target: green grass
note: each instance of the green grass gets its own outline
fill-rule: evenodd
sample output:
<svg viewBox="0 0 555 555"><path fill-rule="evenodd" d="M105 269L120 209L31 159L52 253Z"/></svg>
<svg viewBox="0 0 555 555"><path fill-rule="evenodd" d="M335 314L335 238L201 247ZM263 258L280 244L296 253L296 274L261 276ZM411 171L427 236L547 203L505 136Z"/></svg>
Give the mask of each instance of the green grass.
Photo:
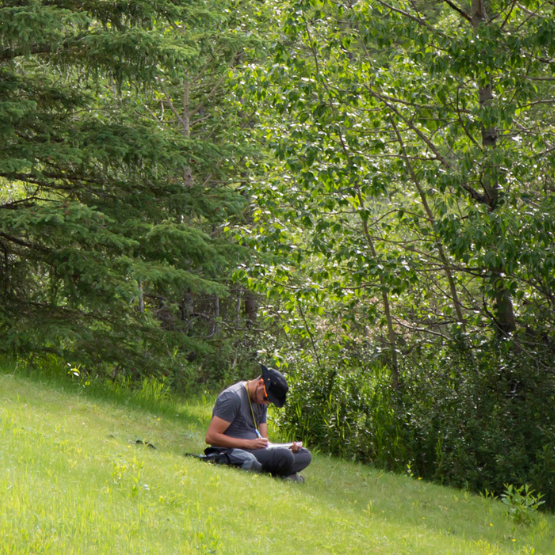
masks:
<svg viewBox="0 0 555 555"><path fill-rule="evenodd" d="M184 452L201 452L212 399L180 402L135 395L29 377L5 370L0 376L0 553L110 553L134 554L145 553L216 553L221 554L276 553L476 554L555 554L555 517L537 513L529 526L515 525L500 502L403 476L396 476L364 466L317 455L305 474L307 481L303 486L222 467L214 467L183 456ZM157 450L134 443L139 439L153 443Z"/></svg>

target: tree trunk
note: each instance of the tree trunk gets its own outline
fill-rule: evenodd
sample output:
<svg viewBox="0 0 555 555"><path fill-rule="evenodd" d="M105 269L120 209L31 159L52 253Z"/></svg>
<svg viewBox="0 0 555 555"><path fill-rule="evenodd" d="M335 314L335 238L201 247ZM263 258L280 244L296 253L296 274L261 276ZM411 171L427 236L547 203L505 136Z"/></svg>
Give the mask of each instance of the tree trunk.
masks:
<svg viewBox="0 0 555 555"><path fill-rule="evenodd" d="M258 301L255 294L250 291L246 291L245 296L244 305L247 318L246 325L247 328L252 328L254 325L257 318L258 310Z"/></svg>
<svg viewBox="0 0 555 555"><path fill-rule="evenodd" d="M184 136L188 139L190 138L190 109L189 90L190 86L189 82L185 79L184 84L183 111L182 119L183 125L183 132ZM193 180L192 171L190 166L186 166L184 169L184 183L185 187L190 188L193 184Z"/></svg>
<svg viewBox="0 0 555 555"><path fill-rule="evenodd" d="M380 280L382 299L388 330L388 341L390 350L392 377L392 384L395 390L399 388L399 370L397 356L396 338L390 306L388 294L385 288L386 283L384 277L380 275ZM363 227L366 241L370 249L372 255L376 260L377 256L372 238L369 231L367 220L362 218ZM358 196L361 208L364 208L364 202L360 191L358 191Z"/></svg>
<svg viewBox="0 0 555 555"><path fill-rule="evenodd" d="M144 313L145 310L144 299L143 282L139 280L139 312Z"/></svg>
<svg viewBox="0 0 555 555"><path fill-rule="evenodd" d="M218 322L220 315L220 301L218 296L214 294L214 318L213 327L212 331L211 336L215 336L218 332L219 330L218 326Z"/></svg>
<svg viewBox="0 0 555 555"><path fill-rule="evenodd" d="M503 267L490 267L490 279L493 285L495 293L495 314L497 331L504 335L514 332L516 328L512 299L510 293L506 288L503 276ZM490 211L494 211L498 205L500 189L498 181L496 168L490 166L485 168L482 183L487 203ZM472 0L472 23L475 33L479 31L480 26L489 23L483 0ZM496 148L498 136L497 129L482 127L482 145L484 149ZM482 108L493 100L493 87L491 81L479 89L479 101Z"/></svg>

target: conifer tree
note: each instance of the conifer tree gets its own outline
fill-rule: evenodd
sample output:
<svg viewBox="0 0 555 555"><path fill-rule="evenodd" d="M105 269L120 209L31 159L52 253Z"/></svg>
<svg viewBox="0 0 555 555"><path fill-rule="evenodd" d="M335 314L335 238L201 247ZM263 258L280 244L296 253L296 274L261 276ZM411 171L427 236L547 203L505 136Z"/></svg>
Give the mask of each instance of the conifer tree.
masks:
<svg viewBox="0 0 555 555"><path fill-rule="evenodd" d="M145 371L159 369L169 362L160 356L198 349L198 343L180 330L164 329L153 299L178 299L186 291L223 297L228 289L220 278L237 259L237 251L214 232L229 214L241 209L243 199L225 186L225 178L214 184L191 180L194 166L219 166L215 159L225 159L229 170L235 153L164 125L146 108L164 81L183 82L184 70L202 63L201 44L208 25L224 24L207 4L176 0L102 2L93 0L9 1L0 2L0 317L1 351L23 353L53 353L91 365L101 363ZM152 302L145 304L145 290Z"/></svg>

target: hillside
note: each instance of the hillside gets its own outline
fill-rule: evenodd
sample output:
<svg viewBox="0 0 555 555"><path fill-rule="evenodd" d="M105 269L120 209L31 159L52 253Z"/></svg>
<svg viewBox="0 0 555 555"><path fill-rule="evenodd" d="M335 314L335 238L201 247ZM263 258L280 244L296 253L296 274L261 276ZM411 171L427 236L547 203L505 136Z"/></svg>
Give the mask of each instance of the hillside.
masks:
<svg viewBox="0 0 555 555"><path fill-rule="evenodd" d="M0 375L0 503L0 553L134 553L273 553L490 554L547 554L555 552L555 518L536 513L530 526L515 525L500 502L425 483L416 477L396 476L364 466L317 455L307 472L305 485L285 483L271 478L207 465L182 454L202 451L204 430L209 417L211 399L170 404L167 400L140 408L138 402L70 384L59 384L7 373ZM155 449L136 440L152 443Z"/></svg>

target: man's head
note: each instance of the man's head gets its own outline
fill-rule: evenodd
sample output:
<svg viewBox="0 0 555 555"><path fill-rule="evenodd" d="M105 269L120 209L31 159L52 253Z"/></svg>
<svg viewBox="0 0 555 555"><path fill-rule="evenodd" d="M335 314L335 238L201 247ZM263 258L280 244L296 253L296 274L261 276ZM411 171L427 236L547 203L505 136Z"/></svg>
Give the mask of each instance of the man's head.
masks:
<svg viewBox="0 0 555 555"><path fill-rule="evenodd" d="M268 369L265 365L261 365L262 369L262 379L264 383L265 393L269 401L273 403L276 407L280 408L284 406L286 399L286 395L288 391L288 385L283 375L278 371L274 369Z"/></svg>

